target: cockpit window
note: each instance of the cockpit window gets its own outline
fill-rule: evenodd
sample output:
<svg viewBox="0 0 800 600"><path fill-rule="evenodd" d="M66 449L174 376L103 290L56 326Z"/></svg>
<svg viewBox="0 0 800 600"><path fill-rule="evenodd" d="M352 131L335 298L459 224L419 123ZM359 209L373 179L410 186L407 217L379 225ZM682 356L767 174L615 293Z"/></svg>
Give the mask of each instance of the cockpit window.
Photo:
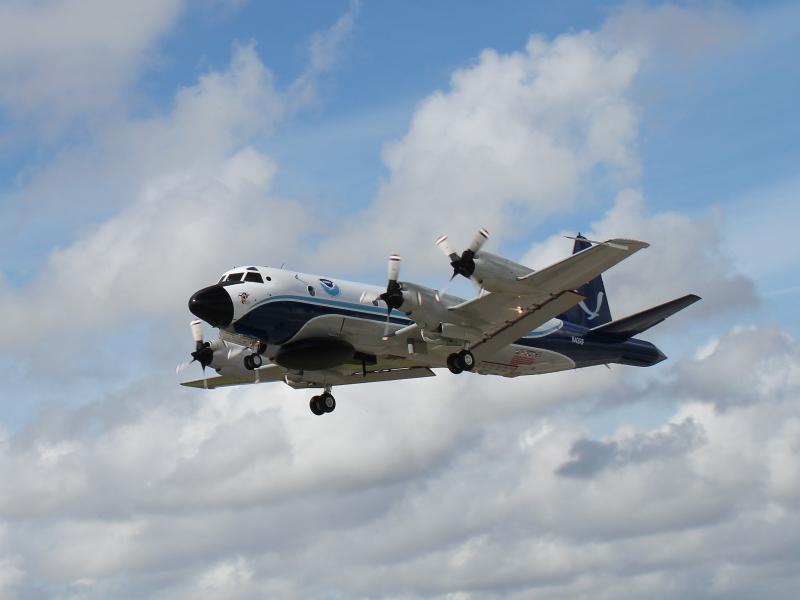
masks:
<svg viewBox="0 0 800 600"><path fill-rule="evenodd" d="M248 271L245 275L244 281L263 283L262 277L259 273Z"/></svg>
<svg viewBox="0 0 800 600"><path fill-rule="evenodd" d="M225 281L229 282L234 281L240 281L243 275L243 273L239 272L237 273L232 273L227 275L225 279Z"/></svg>

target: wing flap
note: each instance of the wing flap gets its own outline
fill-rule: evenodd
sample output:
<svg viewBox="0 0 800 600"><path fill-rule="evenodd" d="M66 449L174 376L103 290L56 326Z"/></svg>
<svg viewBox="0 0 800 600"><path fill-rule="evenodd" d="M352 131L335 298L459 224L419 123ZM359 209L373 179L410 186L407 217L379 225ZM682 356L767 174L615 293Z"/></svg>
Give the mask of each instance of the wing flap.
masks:
<svg viewBox="0 0 800 600"><path fill-rule="evenodd" d="M557 315L581 301L584 297L572 291L563 291L544 300L538 300L533 303L517 307L515 317L497 324L485 330L484 338L468 346L478 360L492 355L502 348L512 343ZM521 297L519 301L528 301L528 297Z"/></svg>

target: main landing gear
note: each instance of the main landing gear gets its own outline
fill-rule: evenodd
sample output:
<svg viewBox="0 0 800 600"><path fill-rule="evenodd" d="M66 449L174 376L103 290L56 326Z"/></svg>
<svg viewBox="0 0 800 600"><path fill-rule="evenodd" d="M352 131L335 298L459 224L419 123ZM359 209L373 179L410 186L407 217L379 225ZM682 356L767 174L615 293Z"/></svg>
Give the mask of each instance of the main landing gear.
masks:
<svg viewBox="0 0 800 600"><path fill-rule="evenodd" d="M475 364L475 359L472 353L468 350L461 350L461 352L450 354L447 359L447 366L450 371L455 374L459 374L464 371L473 371Z"/></svg>
<svg viewBox="0 0 800 600"><path fill-rule="evenodd" d="M263 363L262 358L260 354L255 353L250 355L245 356L244 361L244 366L249 370L253 370L259 368Z"/></svg>
<svg viewBox="0 0 800 600"><path fill-rule="evenodd" d="M312 397L310 401L310 408L313 414L318 415L318 416L323 414L332 412L336 406L336 401L330 391L326 390L323 394Z"/></svg>

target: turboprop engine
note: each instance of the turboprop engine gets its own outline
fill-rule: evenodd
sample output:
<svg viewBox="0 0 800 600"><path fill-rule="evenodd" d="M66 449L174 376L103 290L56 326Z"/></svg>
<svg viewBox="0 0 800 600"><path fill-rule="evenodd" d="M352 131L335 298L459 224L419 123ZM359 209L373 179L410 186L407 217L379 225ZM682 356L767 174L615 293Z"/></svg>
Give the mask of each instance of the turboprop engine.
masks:
<svg viewBox="0 0 800 600"><path fill-rule="evenodd" d="M482 247L488 239L490 233L485 229L481 229L476 235L471 244L459 255L448 241L448 235L443 235L436 239L435 243L448 258L453 269L451 280L459 275L473 280L478 287L491 292L508 293L525 293L530 289L518 279L535 271L530 268L500 256L483 251Z"/></svg>
<svg viewBox="0 0 800 600"><path fill-rule="evenodd" d="M195 342L195 350L191 352L192 360L178 365L175 371L179 373L195 362L199 363L202 369L204 380L206 375L206 367L210 367L216 371L224 370L225 372L236 371L247 372L262 365L261 357L258 353L248 354L247 347L228 343L220 339L209 342L203 340L201 320L195 320L190 323L193 338Z"/></svg>
<svg viewBox="0 0 800 600"><path fill-rule="evenodd" d="M438 291L418 284L398 281L401 261L401 257L395 253L389 257L388 270L388 279L386 291L379 295L366 291L361 297L361 303L373 303L380 299L387 305L387 317L384 336L388 334L391 315L391 310L400 310L410 317L423 328L432 329L438 328L441 323L447 320L448 315L447 306L442 302L442 298Z"/></svg>

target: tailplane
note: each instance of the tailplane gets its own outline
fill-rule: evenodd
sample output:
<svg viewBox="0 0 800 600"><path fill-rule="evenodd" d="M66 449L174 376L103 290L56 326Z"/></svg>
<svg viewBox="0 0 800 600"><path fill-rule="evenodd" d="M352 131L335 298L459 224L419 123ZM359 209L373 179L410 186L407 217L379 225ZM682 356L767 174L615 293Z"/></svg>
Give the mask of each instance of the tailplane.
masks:
<svg viewBox="0 0 800 600"><path fill-rule="evenodd" d="M591 337L598 336L620 341L625 340L645 331L683 309L700 300L699 296L690 294L618 320L593 328L590 332Z"/></svg>
<svg viewBox="0 0 800 600"><path fill-rule="evenodd" d="M590 329L603 325L612 321L608 300L602 276L598 276L576 290L586 298L582 301L557 317L562 320L577 324ZM579 232L574 242L573 255L592 246Z"/></svg>

